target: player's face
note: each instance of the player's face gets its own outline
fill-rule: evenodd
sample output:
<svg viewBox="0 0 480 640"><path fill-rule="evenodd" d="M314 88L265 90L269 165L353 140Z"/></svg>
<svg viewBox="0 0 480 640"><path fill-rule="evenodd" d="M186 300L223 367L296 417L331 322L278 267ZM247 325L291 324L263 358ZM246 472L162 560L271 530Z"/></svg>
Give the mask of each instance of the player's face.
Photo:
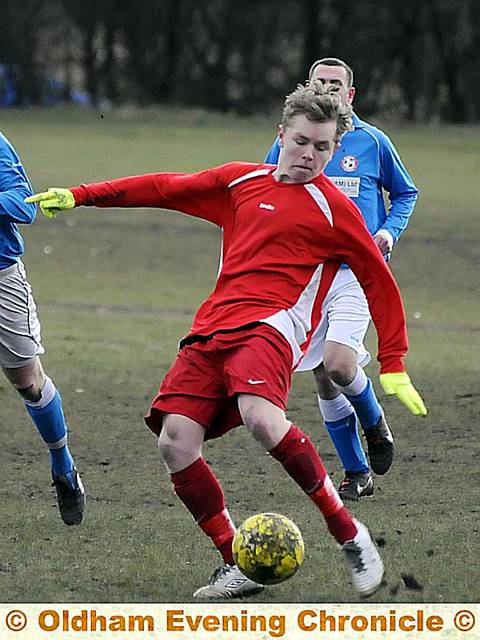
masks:
<svg viewBox="0 0 480 640"><path fill-rule="evenodd" d="M346 69L341 66L319 65L315 68L310 80L316 79L321 80L328 90L331 92L337 93L344 105L345 104L351 104L355 94L355 87L348 87L348 77Z"/></svg>
<svg viewBox="0 0 480 640"><path fill-rule="evenodd" d="M282 182L297 183L309 182L320 174L333 155L336 147L335 139L336 127L336 121L332 120L322 123L309 121L305 115L296 115L285 128L280 125L279 130L279 139L281 150L277 168L273 175L275 179Z"/></svg>

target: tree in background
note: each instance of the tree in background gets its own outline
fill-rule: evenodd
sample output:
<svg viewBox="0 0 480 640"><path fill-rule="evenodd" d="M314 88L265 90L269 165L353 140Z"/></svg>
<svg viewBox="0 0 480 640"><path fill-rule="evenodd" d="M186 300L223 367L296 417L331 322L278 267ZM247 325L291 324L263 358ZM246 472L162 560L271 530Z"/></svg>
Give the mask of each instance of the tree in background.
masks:
<svg viewBox="0 0 480 640"><path fill-rule="evenodd" d="M87 90L92 104L177 104L245 114L275 110L296 83L305 79L312 61L327 54L343 58L353 66L358 93L355 103L358 112L367 117L380 113L384 117L417 121L475 122L480 119L480 101L471 98L479 94L480 3L476 0L403 0L402 4L394 0L286 0L276 5L267 0L61 0L22 0L20 11L18 0L1 0L0 19L3 27L0 42L0 68L7 70L15 91L15 105L48 104L52 90L61 90L64 100L71 100L75 89Z"/></svg>

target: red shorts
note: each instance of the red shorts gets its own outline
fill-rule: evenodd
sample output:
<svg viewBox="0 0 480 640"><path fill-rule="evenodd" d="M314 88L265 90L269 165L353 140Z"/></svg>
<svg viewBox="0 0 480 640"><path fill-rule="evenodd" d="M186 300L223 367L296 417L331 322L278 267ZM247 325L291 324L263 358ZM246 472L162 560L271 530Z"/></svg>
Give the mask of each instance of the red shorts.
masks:
<svg viewBox="0 0 480 640"><path fill-rule="evenodd" d="M218 437L233 428L243 424L238 408L237 395L242 393L257 395L267 399L285 411L291 383L293 357L290 345L278 331L266 324L260 323L253 328L217 334L205 341L192 343L182 348L175 361L163 380L145 421L150 429L158 435L162 427L162 419L165 414L178 414L188 417L206 428L206 439Z"/></svg>

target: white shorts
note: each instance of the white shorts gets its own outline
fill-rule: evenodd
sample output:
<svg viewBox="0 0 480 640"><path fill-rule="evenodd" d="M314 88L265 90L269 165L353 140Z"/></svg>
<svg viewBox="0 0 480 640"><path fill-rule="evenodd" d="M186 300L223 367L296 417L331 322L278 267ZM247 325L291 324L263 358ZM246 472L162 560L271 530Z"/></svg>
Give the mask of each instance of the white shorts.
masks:
<svg viewBox="0 0 480 640"><path fill-rule="evenodd" d="M31 287L27 281L24 265L19 260L16 264L0 271L0 368L18 368L28 365L38 355L45 353L41 343L41 330L36 311L36 306L32 296Z"/></svg>
<svg viewBox="0 0 480 640"><path fill-rule="evenodd" d="M357 352L357 361L360 366L366 366L371 360L370 354L365 348L363 344L370 320L370 315L367 300L361 287L352 271L348 268L340 268L324 301L322 308L322 318L312 337L308 350L295 371L310 371L319 366L323 359L325 341L332 341L349 346Z"/></svg>

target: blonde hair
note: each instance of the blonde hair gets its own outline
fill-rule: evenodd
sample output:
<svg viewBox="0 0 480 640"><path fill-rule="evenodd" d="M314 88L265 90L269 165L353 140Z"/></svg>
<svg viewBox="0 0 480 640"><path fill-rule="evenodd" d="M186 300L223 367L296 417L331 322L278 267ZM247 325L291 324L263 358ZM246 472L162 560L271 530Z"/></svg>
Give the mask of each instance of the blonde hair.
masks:
<svg viewBox="0 0 480 640"><path fill-rule="evenodd" d="M284 128L288 127L292 119L298 115L304 115L309 121L318 122L336 121L336 125L335 142L337 143L345 132L353 129L352 120L352 109L350 105L343 105L339 98L336 94L329 91L320 80L316 79L305 85L299 84L294 92L288 95L285 102L282 117L282 125Z"/></svg>

